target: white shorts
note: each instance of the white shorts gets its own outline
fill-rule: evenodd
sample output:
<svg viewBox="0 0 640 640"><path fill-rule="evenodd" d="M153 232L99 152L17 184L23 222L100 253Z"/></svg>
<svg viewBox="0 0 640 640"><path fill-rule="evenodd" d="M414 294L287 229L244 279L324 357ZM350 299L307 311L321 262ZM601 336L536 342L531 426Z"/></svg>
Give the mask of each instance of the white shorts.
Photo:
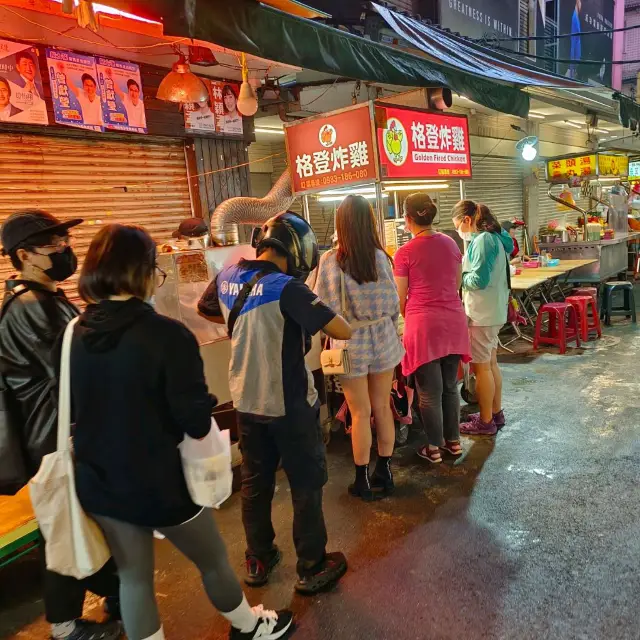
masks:
<svg viewBox="0 0 640 640"><path fill-rule="evenodd" d="M498 348L499 342L498 335L503 325L489 326L481 326L469 325L469 332L471 347L472 363L486 363L491 362L492 352Z"/></svg>

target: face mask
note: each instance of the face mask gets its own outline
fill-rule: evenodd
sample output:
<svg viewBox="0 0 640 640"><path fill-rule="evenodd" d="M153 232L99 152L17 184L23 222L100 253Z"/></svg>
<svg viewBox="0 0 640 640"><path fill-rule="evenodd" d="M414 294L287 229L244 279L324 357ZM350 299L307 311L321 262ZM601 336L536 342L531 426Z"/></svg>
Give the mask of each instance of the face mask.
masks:
<svg viewBox="0 0 640 640"><path fill-rule="evenodd" d="M58 282L62 282L66 280L75 273L78 263L77 258L71 247L67 247L62 253L53 253L48 256L51 261L51 267L42 271L53 281Z"/></svg>
<svg viewBox="0 0 640 640"><path fill-rule="evenodd" d="M459 230L457 230L457 232L461 239L466 242L470 242L471 241L473 237L473 233L469 232L463 232Z"/></svg>

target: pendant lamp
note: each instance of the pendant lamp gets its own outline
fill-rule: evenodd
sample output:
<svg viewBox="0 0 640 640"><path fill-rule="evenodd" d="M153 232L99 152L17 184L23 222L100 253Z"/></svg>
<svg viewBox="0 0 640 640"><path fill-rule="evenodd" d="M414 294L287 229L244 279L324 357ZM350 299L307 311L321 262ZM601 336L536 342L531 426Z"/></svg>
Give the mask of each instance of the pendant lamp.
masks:
<svg viewBox="0 0 640 640"><path fill-rule="evenodd" d="M168 73L159 85L156 95L158 99L171 102L184 103L206 103L209 99L209 94L205 85L196 75L192 73L184 55L180 54L179 60L173 66L172 71Z"/></svg>
<svg viewBox="0 0 640 640"><path fill-rule="evenodd" d="M244 116L252 116L257 112L258 106L258 100L253 88L249 82L248 71L248 66L246 62L246 55L242 53L241 61L242 69L242 77L243 81L240 90L237 105L237 110Z"/></svg>

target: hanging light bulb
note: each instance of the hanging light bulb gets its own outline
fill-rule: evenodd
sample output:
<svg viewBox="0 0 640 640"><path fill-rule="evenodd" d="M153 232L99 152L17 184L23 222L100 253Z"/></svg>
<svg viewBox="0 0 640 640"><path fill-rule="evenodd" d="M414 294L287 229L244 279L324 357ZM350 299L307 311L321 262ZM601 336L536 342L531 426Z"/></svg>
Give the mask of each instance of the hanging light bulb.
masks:
<svg viewBox="0 0 640 640"><path fill-rule="evenodd" d="M242 53L241 63L242 65L242 77L243 81L240 90L237 105L238 111L244 116L252 116L257 112L258 106L258 100L254 90L249 81L248 72L248 68L246 60L246 55Z"/></svg>
<svg viewBox="0 0 640 640"><path fill-rule="evenodd" d="M173 66L172 71L168 73L159 85L156 95L158 99L171 102L186 103L206 103L209 99L209 94L205 85L196 75L192 73L184 55L180 54L179 60Z"/></svg>
<svg viewBox="0 0 640 640"><path fill-rule="evenodd" d="M535 146L530 144L526 144L522 149L521 153L522 157L525 161L530 162L534 160L537 156L537 150Z"/></svg>

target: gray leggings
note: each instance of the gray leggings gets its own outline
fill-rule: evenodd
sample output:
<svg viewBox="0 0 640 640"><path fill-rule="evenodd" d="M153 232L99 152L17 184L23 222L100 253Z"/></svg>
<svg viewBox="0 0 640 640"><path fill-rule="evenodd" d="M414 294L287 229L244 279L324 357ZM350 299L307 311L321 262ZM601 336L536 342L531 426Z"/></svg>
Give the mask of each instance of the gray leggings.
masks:
<svg viewBox="0 0 640 640"><path fill-rule="evenodd" d="M418 394L421 419L431 446L441 446L443 440L456 441L460 439L459 423L460 406L457 381L458 368L461 355L449 355L422 365L414 373L415 388Z"/></svg>
<svg viewBox="0 0 640 640"><path fill-rule="evenodd" d="M154 590L154 553L153 530L102 516L93 516L103 530L117 566L120 579L120 595L123 621L128 640L142 640L156 633L161 626ZM243 592L236 576L229 563L225 545L219 533L211 509L205 509L197 516L183 525L158 529L175 547L197 566L201 573L205 589L212 604L222 613L231 612L243 602Z"/></svg>

